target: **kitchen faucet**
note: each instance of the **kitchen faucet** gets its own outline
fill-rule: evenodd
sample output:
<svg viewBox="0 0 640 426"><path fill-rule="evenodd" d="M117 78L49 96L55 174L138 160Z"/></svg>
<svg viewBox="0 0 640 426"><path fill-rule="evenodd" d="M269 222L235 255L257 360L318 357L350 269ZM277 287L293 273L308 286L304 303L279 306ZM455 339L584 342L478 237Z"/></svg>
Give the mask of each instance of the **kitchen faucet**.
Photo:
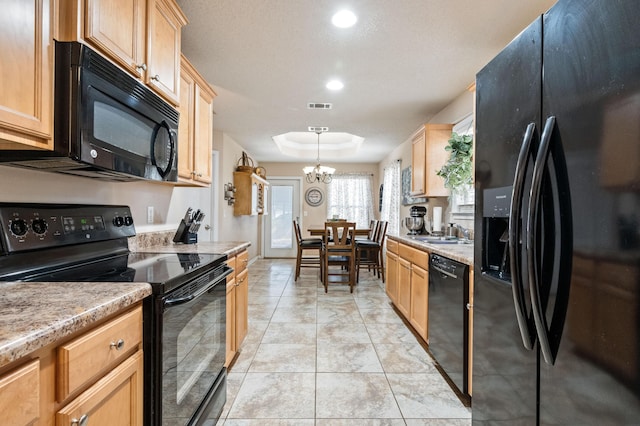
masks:
<svg viewBox="0 0 640 426"><path fill-rule="evenodd" d="M468 240L470 239L470 234L468 229L466 228L465 228L459 224L455 224L454 226L461 232L463 237Z"/></svg>

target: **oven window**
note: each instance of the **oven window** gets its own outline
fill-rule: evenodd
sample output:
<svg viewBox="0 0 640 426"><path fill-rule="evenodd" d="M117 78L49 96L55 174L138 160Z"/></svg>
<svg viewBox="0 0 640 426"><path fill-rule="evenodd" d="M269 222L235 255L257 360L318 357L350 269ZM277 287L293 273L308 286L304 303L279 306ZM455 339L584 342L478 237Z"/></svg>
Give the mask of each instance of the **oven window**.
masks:
<svg viewBox="0 0 640 426"><path fill-rule="evenodd" d="M133 152L143 157L148 157L155 123L134 112L122 104L117 107L97 100L93 101L93 137L112 146L118 147L126 151Z"/></svg>
<svg viewBox="0 0 640 426"><path fill-rule="evenodd" d="M203 295L189 302L165 308L163 320L163 339L162 420L163 424L179 425L186 424L204 399L218 376L223 370L225 359L226 331L226 287L224 279L222 284L218 284Z"/></svg>

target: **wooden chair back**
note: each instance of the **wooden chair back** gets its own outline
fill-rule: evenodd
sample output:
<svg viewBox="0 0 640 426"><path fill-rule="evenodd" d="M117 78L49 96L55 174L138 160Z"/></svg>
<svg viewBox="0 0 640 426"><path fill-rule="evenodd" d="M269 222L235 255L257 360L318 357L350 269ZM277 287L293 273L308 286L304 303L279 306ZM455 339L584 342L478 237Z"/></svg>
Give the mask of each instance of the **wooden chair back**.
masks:
<svg viewBox="0 0 640 426"><path fill-rule="evenodd" d="M299 245L302 239L301 231L300 228L299 223L295 220L293 220L293 224L294 230L295 235L297 244Z"/></svg>
<svg viewBox="0 0 640 426"><path fill-rule="evenodd" d="M379 243L381 248L383 246L388 226L388 221L379 221L378 223L378 227L375 238L375 241Z"/></svg>
<svg viewBox="0 0 640 426"><path fill-rule="evenodd" d="M355 246L355 222L337 221L325 222L325 230L324 239L328 249L351 248Z"/></svg>

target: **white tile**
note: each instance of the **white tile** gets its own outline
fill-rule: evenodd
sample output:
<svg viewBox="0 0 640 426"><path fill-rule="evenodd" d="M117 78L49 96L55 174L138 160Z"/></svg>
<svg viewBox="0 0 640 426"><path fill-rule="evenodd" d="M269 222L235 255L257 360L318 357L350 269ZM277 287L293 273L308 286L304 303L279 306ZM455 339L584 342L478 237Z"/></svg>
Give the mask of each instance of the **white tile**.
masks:
<svg viewBox="0 0 640 426"><path fill-rule="evenodd" d="M310 419L315 417L315 375L311 373L247 373L229 413L228 419Z"/></svg>

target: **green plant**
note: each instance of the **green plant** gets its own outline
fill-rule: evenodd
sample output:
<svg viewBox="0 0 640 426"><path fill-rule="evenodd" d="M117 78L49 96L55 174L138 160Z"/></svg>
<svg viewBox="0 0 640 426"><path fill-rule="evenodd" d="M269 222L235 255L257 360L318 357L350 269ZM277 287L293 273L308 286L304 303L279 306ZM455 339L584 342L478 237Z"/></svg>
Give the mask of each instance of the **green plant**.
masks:
<svg viewBox="0 0 640 426"><path fill-rule="evenodd" d="M473 139L471 135L460 135L453 131L445 150L450 152L450 158L441 169L437 171L437 175L443 178L445 187L455 192L472 183L472 173L473 167L472 160L473 150L472 152Z"/></svg>

